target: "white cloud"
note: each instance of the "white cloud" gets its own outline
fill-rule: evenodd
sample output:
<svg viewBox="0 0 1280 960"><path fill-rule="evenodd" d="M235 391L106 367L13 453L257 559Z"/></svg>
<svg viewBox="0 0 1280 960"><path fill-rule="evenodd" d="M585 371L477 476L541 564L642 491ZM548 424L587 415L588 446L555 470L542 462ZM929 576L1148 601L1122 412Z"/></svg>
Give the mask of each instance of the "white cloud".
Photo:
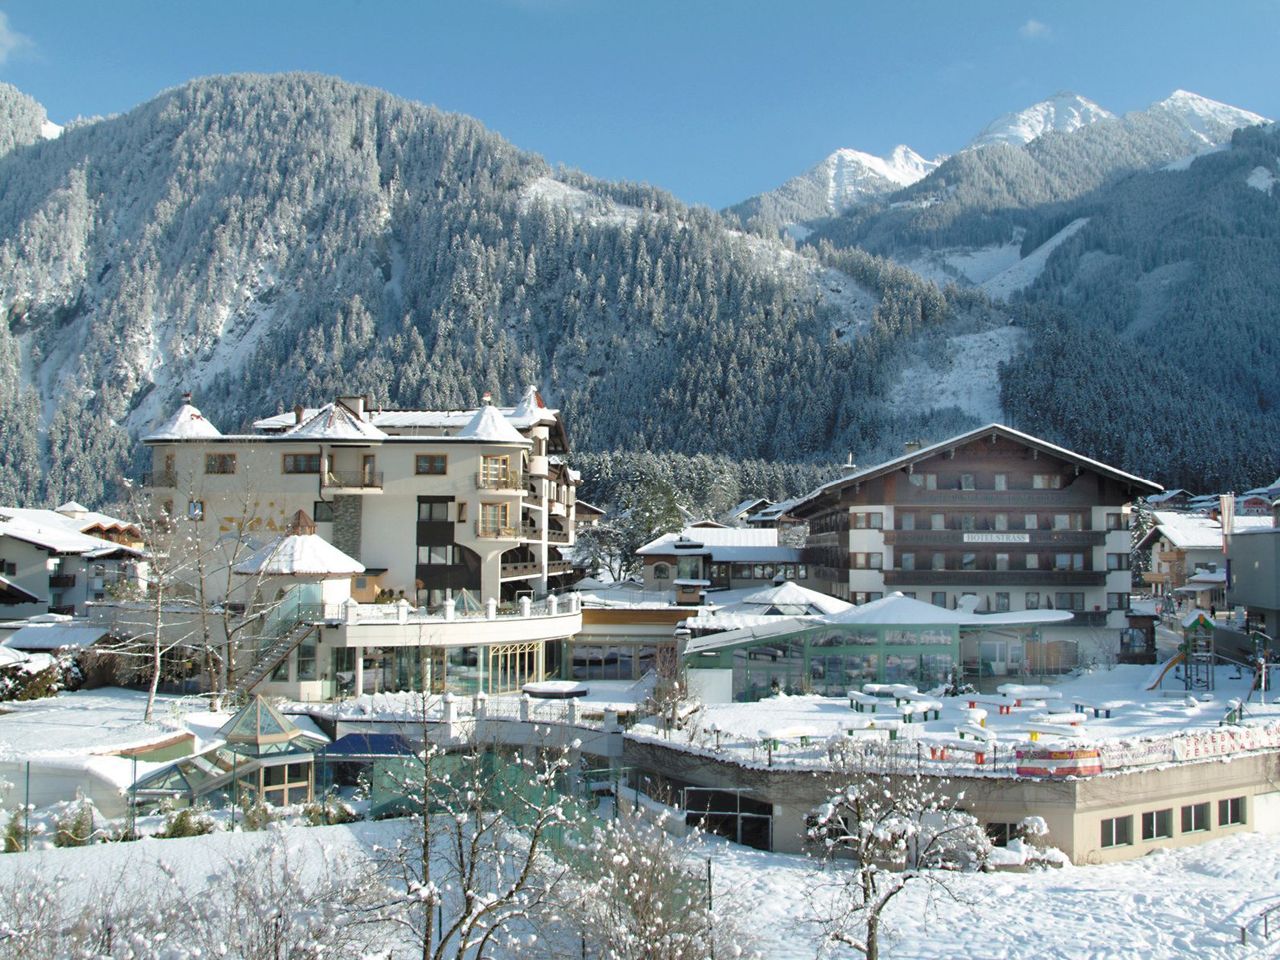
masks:
<svg viewBox="0 0 1280 960"><path fill-rule="evenodd" d="M1047 39L1051 34L1051 28L1046 24L1035 19L1028 19L1019 29L1019 34L1025 39Z"/></svg>
<svg viewBox="0 0 1280 960"><path fill-rule="evenodd" d="M30 47L33 43L30 38L12 28L5 13L0 12L0 64L6 63L14 52Z"/></svg>

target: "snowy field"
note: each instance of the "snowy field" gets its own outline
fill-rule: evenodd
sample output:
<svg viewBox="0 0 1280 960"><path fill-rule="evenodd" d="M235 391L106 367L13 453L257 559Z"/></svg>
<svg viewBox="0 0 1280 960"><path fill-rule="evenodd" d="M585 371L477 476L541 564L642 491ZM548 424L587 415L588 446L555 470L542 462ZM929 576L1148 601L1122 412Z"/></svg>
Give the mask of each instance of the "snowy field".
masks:
<svg viewBox="0 0 1280 960"><path fill-rule="evenodd" d="M953 885L957 900L928 896L928 888L907 889L887 909L888 939L882 955L892 958L988 958L994 960L1021 958L1238 958L1276 955L1259 946L1240 947L1238 926L1280 899L1280 836L1241 835L1174 852L1158 852L1139 860L1107 866L1075 867L1025 874L963 875ZM198 892L209 876L244 858L265 857L278 837L287 844L291 863L316 876L345 858L358 864L375 844L387 844L403 826L398 820L336 827L300 828L54 850L0 856L0 891L21 883L32 873L64 879L74 894L92 896L127 877L144 884L169 876L189 894ZM818 934L808 918L814 885L831 876L805 857L760 852L715 840L705 846L713 861L713 887L718 907L737 914L760 941L753 945L761 958L814 958Z"/></svg>

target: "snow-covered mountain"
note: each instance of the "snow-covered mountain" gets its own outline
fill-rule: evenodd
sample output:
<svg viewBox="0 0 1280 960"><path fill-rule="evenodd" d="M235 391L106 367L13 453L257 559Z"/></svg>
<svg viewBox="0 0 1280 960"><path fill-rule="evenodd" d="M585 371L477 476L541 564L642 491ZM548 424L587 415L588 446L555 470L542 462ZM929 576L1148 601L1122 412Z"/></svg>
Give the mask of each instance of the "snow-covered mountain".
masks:
<svg viewBox="0 0 1280 960"><path fill-rule="evenodd" d="M787 181L775 190L749 199L731 209L744 223L759 215L778 225L836 216L855 206L887 195L920 180L939 165L946 157L928 160L906 145L899 145L883 157L850 148L839 149L805 172Z"/></svg>
<svg viewBox="0 0 1280 960"><path fill-rule="evenodd" d="M1024 145L1049 132L1070 133L1095 122L1114 119L1113 114L1087 98L1071 92L1062 92L1019 111L1008 113L992 121L968 144L968 148L977 148L996 143L1005 143L1017 146Z"/></svg>
<svg viewBox="0 0 1280 960"><path fill-rule="evenodd" d="M1183 90L1177 90L1168 97L1151 105L1145 113L1151 116L1173 120L1185 128L1187 143L1193 149L1221 144L1221 132L1224 128L1232 130L1269 122L1266 117Z"/></svg>

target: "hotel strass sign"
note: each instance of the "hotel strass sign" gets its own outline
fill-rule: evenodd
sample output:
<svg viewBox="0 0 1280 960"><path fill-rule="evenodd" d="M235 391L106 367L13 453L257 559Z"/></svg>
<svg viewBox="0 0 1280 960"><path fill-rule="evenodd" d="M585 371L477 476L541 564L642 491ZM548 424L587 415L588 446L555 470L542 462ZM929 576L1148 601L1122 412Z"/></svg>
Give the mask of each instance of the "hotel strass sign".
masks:
<svg viewBox="0 0 1280 960"><path fill-rule="evenodd" d="M1028 533L1005 532L965 532L963 536L963 543L1030 543L1030 537Z"/></svg>

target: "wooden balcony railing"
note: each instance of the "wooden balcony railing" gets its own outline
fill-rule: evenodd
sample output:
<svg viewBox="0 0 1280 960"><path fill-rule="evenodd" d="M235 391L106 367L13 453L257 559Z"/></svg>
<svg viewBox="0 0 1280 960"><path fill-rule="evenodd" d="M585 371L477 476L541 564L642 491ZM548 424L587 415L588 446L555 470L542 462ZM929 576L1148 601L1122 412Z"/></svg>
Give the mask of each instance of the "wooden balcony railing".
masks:
<svg viewBox="0 0 1280 960"><path fill-rule="evenodd" d="M895 569L882 571L885 586L943 586L966 587L978 585L985 587L1010 586L1033 586L1038 588L1101 586L1106 583L1106 571L1018 570L904 570Z"/></svg>
<svg viewBox="0 0 1280 960"><path fill-rule="evenodd" d="M884 543L902 548L913 547L950 547L961 548L986 547L997 550L1004 545L1029 548L1086 547L1104 546L1107 532L1091 530L946 530L883 530ZM966 542L965 536L975 534L980 535Z"/></svg>
<svg viewBox="0 0 1280 960"><path fill-rule="evenodd" d="M507 472L509 473L494 474L480 473L475 476L477 489L488 490L515 491L523 491L527 484L527 476L521 472Z"/></svg>

